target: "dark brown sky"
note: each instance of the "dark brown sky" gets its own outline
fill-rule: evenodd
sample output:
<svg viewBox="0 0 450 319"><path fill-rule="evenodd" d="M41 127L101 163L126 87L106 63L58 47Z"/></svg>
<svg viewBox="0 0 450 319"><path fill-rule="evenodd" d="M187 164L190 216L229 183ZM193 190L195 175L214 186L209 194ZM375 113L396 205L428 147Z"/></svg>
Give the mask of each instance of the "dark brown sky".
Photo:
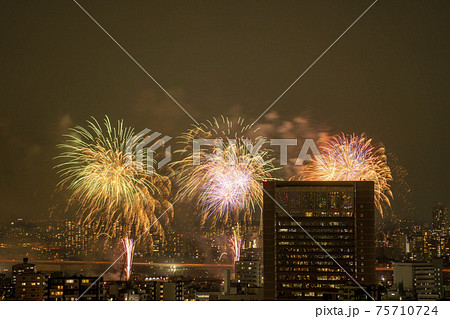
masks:
<svg viewBox="0 0 450 319"><path fill-rule="evenodd" d="M114 120L121 119L140 130L147 127L175 137L192 122L72 1L0 1L1 44L0 55L0 133L2 144L0 166L0 219L45 214L50 204L50 195L57 182L52 160L56 153L55 145L69 126L82 123L91 116L102 117L107 114ZM83 6L167 89L200 121L225 113L255 119L370 5L371 1L247 1L243 2L211 1L79 1ZM386 1L380 0L274 107L280 117L288 119L305 113L315 122L329 126L332 132L365 132L377 141L383 141L388 151L395 153L409 172L409 180L414 192L414 203L420 213L429 215L432 206L437 200L449 204L449 132L448 118L450 1Z"/></svg>

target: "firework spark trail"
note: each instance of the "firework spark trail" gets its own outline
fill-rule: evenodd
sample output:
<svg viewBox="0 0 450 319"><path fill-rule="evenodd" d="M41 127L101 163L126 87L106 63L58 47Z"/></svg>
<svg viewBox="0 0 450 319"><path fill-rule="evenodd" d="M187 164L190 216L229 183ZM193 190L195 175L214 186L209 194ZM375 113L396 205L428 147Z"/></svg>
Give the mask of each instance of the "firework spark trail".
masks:
<svg viewBox="0 0 450 319"><path fill-rule="evenodd" d="M374 147L371 140L364 135L358 136L354 134L350 135L343 134L334 136L329 139L320 147L320 156L316 156L311 162L303 167L300 175L293 178L294 179L318 181L362 181L360 180L374 181L375 201L376 207L383 217L383 205L390 206L390 200L393 196L390 187L390 183L392 180L391 171L387 163L384 147Z"/></svg>
<svg viewBox="0 0 450 319"><path fill-rule="evenodd" d="M228 254L225 252L223 252L218 259L219 262L223 256Z"/></svg>
<svg viewBox="0 0 450 319"><path fill-rule="evenodd" d="M234 262L239 261L240 259L241 244L242 242L241 237L240 239L239 224L237 227L233 227L233 235L229 238L229 242L231 245L233 253L233 258Z"/></svg>
<svg viewBox="0 0 450 319"><path fill-rule="evenodd" d="M127 281L130 279L133 259L134 249L134 240L130 238L126 237L121 239L121 243L122 243L125 250L125 254L126 262L125 269Z"/></svg>
<svg viewBox="0 0 450 319"><path fill-rule="evenodd" d="M77 217L80 224L87 225L99 234L106 233L113 237L121 237L125 234L131 235L142 232L158 220L158 214L164 209L169 208L169 212L162 221L155 224L155 233L163 236L163 224L167 224L173 216L173 210L168 199L171 187L170 182L166 176L162 176L155 172L151 176L139 168L144 164L128 160L131 154L126 153L127 143L135 136L132 128L124 127L122 121L118 122L117 127L113 127L106 116L103 127L94 119L88 122L87 128L79 126L73 128L71 134L64 136L68 139L65 144L58 145L63 151L57 158L63 162L56 166L62 179L60 185L65 187L72 192L68 206L78 206ZM153 239L148 235L146 239L151 244Z"/></svg>
<svg viewBox="0 0 450 319"><path fill-rule="evenodd" d="M182 142L185 146L180 152L182 159L174 164L179 174L180 192L186 192L186 197L195 200L202 213L202 225L209 219L214 226L219 219L224 225L233 220L251 221L251 212L257 208L261 208L263 195L259 184L265 179L272 179L271 174L274 170L270 156L270 151L263 142L259 149L255 145L264 138L257 136L253 141L249 138L255 135L257 130L245 125L243 119L232 121L222 116L220 121L216 119L195 127L181 136ZM213 145L200 150L198 155L193 152L193 142L200 139L214 140ZM200 165L194 165L197 155L200 160ZM249 147L249 143L256 148Z"/></svg>

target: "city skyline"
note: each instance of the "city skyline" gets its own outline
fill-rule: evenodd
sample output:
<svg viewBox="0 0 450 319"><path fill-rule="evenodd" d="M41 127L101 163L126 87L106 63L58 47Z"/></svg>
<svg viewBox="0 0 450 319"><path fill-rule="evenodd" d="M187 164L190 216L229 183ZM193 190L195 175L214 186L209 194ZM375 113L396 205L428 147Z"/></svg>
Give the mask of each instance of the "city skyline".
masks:
<svg viewBox="0 0 450 319"><path fill-rule="evenodd" d="M329 0L276 3L272 1L231 3L221 1L113 2L74 0L50 5L33 2L3 2L0 6L0 26L4 28L0 63L2 67L0 94L4 106L0 115L0 138L5 142L0 153L0 301L399 301L450 301L450 190L447 106L448 68L447 57L450 2L438 1L432 5L404 0L393 2L347 0L341 3ZM408 315L420 314L421 306L408 306ZM331 312L316 306L316 318ZM349 307L348 316L360 309Z"/></svg>
<svg viewBox="0 0 450 319"><path fill-rule="evenodd" d="M126 280L125 261L121 260L104 274L94 290L86 295L87 300L187 300L263 300L263 288L268 276L262 274L262 260L270 246L261 251L262 240L256 228L241 233L242 242L240 258L233 264L233 258L223 258L224 253L232 254L233 248L226 240L230 233L224 230L204 229L168 232L166 241L150 252L141 247L136 249L131 279ZM440 204L435 207L435 225L422 225L400 220L393 220L370 226L376 234L375 242L369 245L370 229L361 232L359 225L371 204L366 201L363 208L358 208L358 217L354 225L360 239L366 240L365 256L358 253L357 260L367 263L366 270L351 271L356 263L347 261L344 266L350 274L336 289L322 288L324 300L367 300L363 290L350 281L354 275L371 296L379 300L433 300L447 298L447 288L450 278L450 252L448 208ZM110 253L100 246L97 251L91 251L96 240L69 221L48 223L44 221L36 223L19 220L2 226L0 242L2 257L9 248L16 260L1 260L0 282L3 298L10 298L8 293L15 290L8 285L9 279L16 288L16 298L54 300L74 300L88 288L66 287L60 291L58 282L86 281L91 285L111 262ZM282 241L297 240L283 227L298 228L287 223L290 213L306 229L297 234L304 239L299 247L305 247L306 234L310 234L341 264L341 257L356 251L363 246L352 247L351 240L339 248L322 236L352 235L353 231L349 223L353 215L353 201L345 195L357 183L351 182L328 182L278 182L280 189L276 194L277 200L289 213L277 209L281 223L279 227ZM298 283L329 283L324 278L334 276L332 258L322 259L308 253L299 269L314 267L312 261L326 263L317 272L310 269L307 273L312 278ZM344 210L324 212L321 207L325 204L323 193L326 186L332 197L326 204L330 209L336 205ZM283 194L296 194L302 187L304 192L299 203L284 197ZM411 286L410 268L423 281L422 286ZM315 185L317 189L314 202L305 201ZM15 282L18 268L29 275L21 277L19 286ZM367 201L367 190L360 189L358 196ZM371 262L370 251L376 248L376 264ZM43 284L39 297L33 293L35 286ZM311 242L310 252L318 251L319 246ZM428 274L431 269L435 277L424 279L422 274ZM120 247L111 247L114 255L120 254ZM155 295L156 284L161 290L161 298ZM19 256L31 256L21 265ZM324 229L318 232L315 226L320 221ZM23 247L21 251L10 244L14 242ZM375 277L371 277L369 267L375 268ZM25 286L22 298L20 294L22 281ZM346 222L344 229L334 226ZM321 299L316 295L305 299ZM295 265L297 259L287 258ZM277 249L290 247L279 244ZM408 286L399 290L400 283ZM199 282L203 282L201 289L196 286ZM262 236L269 231L264 227ZM370 276L369 282L361 279ZM331 285L336 285L337 281L330 281ZM270 201L265 209L274 204ZM345 196L340 199L340 190ZM26 252L41 252L33 255ZM429 281L434 280L437 288ZM107 252L98 257L101 251ZM176 290L180 295L175 298ZM204 236L200 243L199 236Z"/></svg>

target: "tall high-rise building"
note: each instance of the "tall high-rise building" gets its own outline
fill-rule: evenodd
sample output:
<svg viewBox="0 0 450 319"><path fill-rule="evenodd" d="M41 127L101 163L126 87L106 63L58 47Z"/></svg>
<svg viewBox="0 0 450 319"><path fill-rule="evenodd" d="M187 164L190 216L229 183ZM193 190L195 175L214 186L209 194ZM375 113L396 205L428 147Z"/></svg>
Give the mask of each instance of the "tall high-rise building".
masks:
<svg viewBox="0 0 450 319"><path fill-rule="evenodd" d="M267 300L320 300L337 294L340 288L346 286L357 286L342 269L340 265L363 287L376 285L375 268L375 226L374 183L369 181L343 182L318 182L270 181L264 183L263 224L264 297ZM333 258L329 257L317 244L318 242ZM306 232L310 234L317 243L312 240Z"/></svg>
<svg viewBox="0 0 450 319"><path fill-rule="evenodd" d="M449 222L448 217L449 219L448 212L448 208L441 203L438 203L433 209L432 214L433 212L433 221L432 225L434 230L438 230L447 231L449 227Z"/></svg>
<svg viewBox="0 0 450 319"><path fill-rule="evenodd" d="M167 231L162 247L164 254L168 261L173 262L178 262L182 261L182 260L185 255L184 242L183 233L172 231Z"/></svg>

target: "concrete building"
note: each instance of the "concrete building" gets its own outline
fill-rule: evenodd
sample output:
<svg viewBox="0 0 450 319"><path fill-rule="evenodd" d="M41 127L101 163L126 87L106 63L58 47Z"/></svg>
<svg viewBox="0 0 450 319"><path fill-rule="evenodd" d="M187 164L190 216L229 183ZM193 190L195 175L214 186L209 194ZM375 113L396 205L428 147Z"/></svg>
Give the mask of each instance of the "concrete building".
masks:
<svg viewBox="0 0 450 319"><path fill-rule="evenodd" d="M241 285L245 285L251 287L261 287L262 276L261 263L260 261L250 260L241 260L235 262L235 276L237 283Z"/></svg>
<svg viewBox="0 0 450 319"><path fill-rule="evenodd" d="M263 289L258 287L242 287L236 280L232 281L231 278L231 272L228 268L224 273L224 281L220 291L216 291L196 292L195 297L195 301L259 301L263 300Z"/></svg>
<svg viewBox="0 0 450 319"><path fill-rule="evenodd" d="M28 263L28 258L23 258L23 263L17 264L12 266L12 281L13 285L16 284L17 276L19 276L25 273L29 273L28 274L37 272L34 264Z"/></svg>
<svg viewBox="0 0 450 319"><path fill-rule="evenodd" d="M171 282L164 282L163 285L163 300L166 301L184 301L184 282L182 281L175 281Z"/></svg>
<svg viewBox="0 0 450 319"><path fill-rule="evenodd" d="M46 300L57 301L75 301L81 296L82 296L80 300L86 301L93 300L101 300L102 298L100 294L100 284L102 281L101 277L98 281L96 277L89 277L79 276L65 277L61 276L55 277L48 277L47 283Z"/></svg>
<svg viewBox="0 0 450 319"><path fill-rule="evenodd" d="M44 284L45 280L44 275L37 273L18 273L16 277L15 292L15 296L16 300L35 301L44 300Z"/></svg>
<svg viewBox="0 0 450 319"><path fill-rule="evenodd" d="M442 259L434 259L432 263L394 263L394 286L388 295L388 299L393 299L422 300L438 300L444 297L443 274L443 270Z"/></svg>

